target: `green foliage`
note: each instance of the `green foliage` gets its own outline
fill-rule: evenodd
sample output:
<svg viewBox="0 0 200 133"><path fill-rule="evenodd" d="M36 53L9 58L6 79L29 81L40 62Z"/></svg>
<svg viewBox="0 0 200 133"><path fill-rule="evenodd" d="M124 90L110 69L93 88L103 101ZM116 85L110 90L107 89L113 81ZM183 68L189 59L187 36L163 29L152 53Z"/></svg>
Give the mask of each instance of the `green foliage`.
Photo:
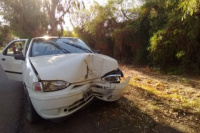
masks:
<svg viewBox="0 0 200 133"><path fill-rule="evenodd" d="M94 48L95 47L94 44L94 40L91 34L89 34L86 30L85 32L82 28L76 27L74 30L73 36L80 38L83 38L81 39L85 41L83 42L85 42Z"/></svg>
<svg viewBox="0 0 200 133"><path fill-rule="evenodd" d="M3 10L3 12L2 13L4 18L10 26L10 27L14 34L18 36L19 37L29 38L34 36L38 36L44 33L47 29L47 27L46 14L42 13L41 10L42 1L40 0L8 0L10 1L5 0L1 0L0 3L1 3L1 7Z"/></svg>
<svg viewBox="0 0 200 133"><path fill-rule="evenodd" d="M8 0L0 0L1 4L2 13L5 19L9 22L12 32L19 37L29 37L41 35L47 31L52 35L56 35L58 34L65 36L73 36L81 38L95 49L99 49L103 53L114 57L125 63L143 63L152 65L173 74L177 74L188 70L196 73L200 73L200 9L200 0L148 0L140 7L135 6L136 1L124 0L108 0L107 4L103 6L96 3L87 10L84 7L84 2L77 0L67 0L63 3L59 0L52 1L52 4L47 0ZM64 31L63 26L65 14L69 16L71 22L74 27L74 32ZM56 16L56 10L59 15ZM60 27L58 31L58 26Z"/></svg>
<svg viewBox="0 0 200 133"><path fill-rule="evenodd" d="M135 56L137 56L138 55L134 53L139 49L139 45L138 38L134 38L133 36L139 36L136 34L139 34L138 29L134 28L133 25L137 27L137 25L133 20L137 18L132 16L137 16L136 9L129 5L134 5L134 1L132 2L126 3L129 1L125 0L109 0L107 5L103 6L98 5L97 3L92 7L90 9L90 14L92 14L85 23L81 26L79 26L79 30L77 32L77 27L75 31L78 35L80 37L87 42L88 42L93 45L95 49L100 49L102 53L107 54L111 56L113 56L126 62L129 61L133 61ZM87 10L86 15L88 14ZM84 35L80 34L84 33ZM88 16L83 17L84 18Z"/></svg>
<svg viewBox="0 0 200 133"><path fill-rule="evenodd" d="M183 14L183 19L185 19L188 15L193 16L194 14L199 12L200 2L199 0L188 0L190 1L186 0L184 0L179 3L179 8L182 10Z"/></svg>
<svg viewBox="0 0 200 133"><path fill-rule="evenodd" d="M136 39L131 36L134 36L135 32L133 28L131 27L125 27L122 29L116 29L113 34L113 38L115 39L114 54L115 57L123 61L124 62L129 62L134 58L135 54L139 48L137 41L138 40L134 40ZM125 35L126 37L126 38L124 37Z"/></svg>
<svg viewBox="0 0 200 133"><path fill-rule="evenodd" d="M194 1L195 0L189 1L180 1L178 0L174 1L170 0L164 1L160 0L154 1L153 0L145 3L142 8L145 12L143 10L143 16L147 16L151 27L149 31L150 36L150 46L148 47L149 53L150 58L151 56L151 63L163 69L172 71L176 71L177 68L178 73L184 70L191 70L195 72L199 72L200 61L199 58L199 54L198 50L200 45L199 31L200 25L199 20L199 14L197 9L198 5L198 0Z"/></svg>
<svg viewBox="0 0 200 133"><path fill-rule="evenodd" d="M64 30L63 26L65 23L64 17L67 15L68 17L72 14L74 14L76 10L82 10L86 7L85 6L82 0L43 0L42 6L43 12L41 13L45 13L47 17L47 20L49 28L48 32L50 33L48 34L54 36L59 35L63 35ZM60 27L60 29L57 28Z"/></svg>
<svg viewBox="0 0 200 133"><path fill-rule="evenodd" d="M2 11L3 18L7 21L8 24L15 35L21 38L30 38L38 36L42 36L47 33L54 36L59 35L64 35L64 30L63 26L64 22L64 17L68 14L72 13L76 10L84 9L84 3L80 0L64 0L66 1L60 0L0 0L0 7Z"/></svg>
<svg viewBox="0 0 200 133"><path fill-rule="evenodd" d="M198 51L200 48L200 1L198 0L148 0L139 8L135 8L135 6L124 6L128 2L125 0L109 0L107 5L103 6L96 5L92 7L90 11L92 15L90 16L88 20L79 27L79 32L75 31L77 35L93 45L96 48L100 48L105 53L114 53L111 55L123 62L132 63L132 62L147 63L160 68L172 74L179 74L187 70L199 73L200 71L200 52Z"/></svg>
<svg viewBox="0 0 200 133"><path fill-rule="evenodd" d="M184 56L185 54L185 52L183 51L178 51L178 54L177 52L176 56L178 59Z"/></svg>
<svg viewBox="0 0 200 133"><path fill-rule="evenodd" d="M10 29L10 27L6 25L2 26L0 26L0 49L4 47L7 43L14 39L14 37L11 32Z"/></svg>

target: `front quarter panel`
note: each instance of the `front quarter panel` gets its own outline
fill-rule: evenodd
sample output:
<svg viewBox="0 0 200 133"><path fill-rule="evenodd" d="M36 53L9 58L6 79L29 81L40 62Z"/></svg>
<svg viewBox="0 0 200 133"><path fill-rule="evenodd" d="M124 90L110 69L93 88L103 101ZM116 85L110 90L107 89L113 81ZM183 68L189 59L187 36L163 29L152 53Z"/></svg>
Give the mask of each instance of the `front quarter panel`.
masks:
<svg viewBox="0 0 200 133"><path fill-rule="evenodd" d="M38 82L38 79L36 73L35 73L32 65L31 64L29 56L31 46L33 39L32 39L29 46L28 47L26 54L26 58L22 69L23 69L23 81L29 93L31 88L32 90L33 84L34 82Z"/></svg>
<svg viewBox="0 0 200 133"><path fill-rule="evenodd" d="M34 71L30 62L28 58L27 57L23 66L23 80L27 88L28 89L32 89L33 84L34 82L38 82L38 79Z"/></svg>

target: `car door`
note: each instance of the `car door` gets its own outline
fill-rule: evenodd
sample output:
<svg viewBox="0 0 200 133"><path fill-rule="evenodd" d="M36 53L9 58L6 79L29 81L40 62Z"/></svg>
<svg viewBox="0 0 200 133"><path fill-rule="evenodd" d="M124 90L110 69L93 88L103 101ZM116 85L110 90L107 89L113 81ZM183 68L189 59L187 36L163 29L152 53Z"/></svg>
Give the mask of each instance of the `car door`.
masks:
<svg viewBox="0 0 200 133"><path fill-rule="evenodd" d="M19 40L15 40L11 42L3 49L2 53L0 53L0 63L6 73L7 77L11 80L22 81L22 66L24 61L22 60L16 60L14 57L15 54L23 54L25 56L28 39L21 39Z"/></svg>

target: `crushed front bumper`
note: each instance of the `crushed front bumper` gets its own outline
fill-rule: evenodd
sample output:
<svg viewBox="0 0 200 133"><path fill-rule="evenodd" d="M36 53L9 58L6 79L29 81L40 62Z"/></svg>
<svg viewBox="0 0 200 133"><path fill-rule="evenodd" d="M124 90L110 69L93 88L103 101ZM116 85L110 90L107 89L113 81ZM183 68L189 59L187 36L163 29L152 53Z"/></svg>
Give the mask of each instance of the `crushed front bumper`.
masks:
<svg viewBox="0 0 200 133"><path fill-rule="evenodd" d="M124 82L120 83L106 83L108 84L91 82L83 85L73 85L63 90L54 92L43 93L39 93L33 92L29 93L30 98L35 109L38 114L42 117L46 119L52 119L61 118L69 115L75 112L89 103L95 97L102 100L107 101L114 101L120 98L124 90L128 85L130 78L127 78Z"/></svg>
<svg viewBox="0 0 200 133"><path fill-rule="evenodd" d="M95 96L99 99L106 101L115 101L119 99L124 91L124 89L128 86L130 79L130 77L128 78L123 82L121 83L112 83L108 84L96 83L94 85L93 84L91 88Z"/></svg>

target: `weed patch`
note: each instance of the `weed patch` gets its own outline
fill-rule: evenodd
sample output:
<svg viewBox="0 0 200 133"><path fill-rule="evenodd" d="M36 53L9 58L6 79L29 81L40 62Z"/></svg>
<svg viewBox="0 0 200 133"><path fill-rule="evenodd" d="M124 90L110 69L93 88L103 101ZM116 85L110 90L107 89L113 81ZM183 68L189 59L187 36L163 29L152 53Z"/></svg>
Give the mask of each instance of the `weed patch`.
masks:
<svg viewBox="0 0 200 133"><path fill-rule="evenodd" d="M129 84L134 87L136 87L140 89L142 89L146 91L150 94L152 94L158 98L165 100L171 104L176 105L175 107L177 107L181 109L186 110L192 113L199 114L200 114L200 98L196 97L190 98L183 90L176 88L169 88L167 84L160 82L147 79L148 80L142 79L144 80L137 78L139 77L132 77ZM183 78L184 82L188 82L185 78L184 80Z"/></svg>

